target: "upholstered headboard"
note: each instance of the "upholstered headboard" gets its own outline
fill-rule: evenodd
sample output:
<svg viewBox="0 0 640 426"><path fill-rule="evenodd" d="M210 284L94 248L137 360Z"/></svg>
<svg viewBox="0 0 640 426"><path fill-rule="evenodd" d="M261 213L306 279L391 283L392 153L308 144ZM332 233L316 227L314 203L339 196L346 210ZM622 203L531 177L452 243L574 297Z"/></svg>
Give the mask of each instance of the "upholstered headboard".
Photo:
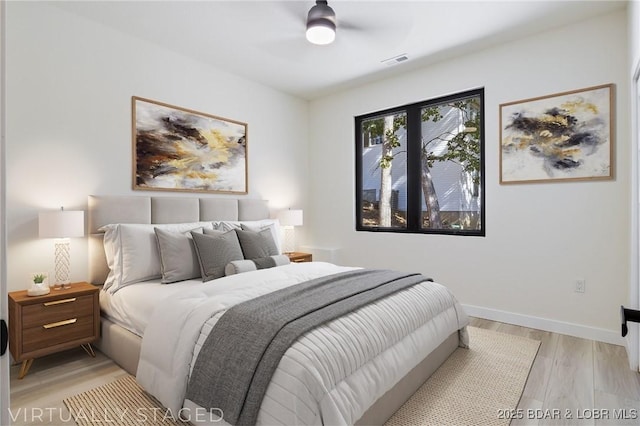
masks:
<svg viewBox="0 0 640 426"><path fill-rule="evenodd" d="M269 209L266 201L253 199L169 197L133 196L100 196L90 195L88 199L89 267L90 282L98 285L103 284L108 274L108 269L103 244L104 234L97 229L108 224L121 223L157 224L225 220L259 220L269 218Z"/></svg>

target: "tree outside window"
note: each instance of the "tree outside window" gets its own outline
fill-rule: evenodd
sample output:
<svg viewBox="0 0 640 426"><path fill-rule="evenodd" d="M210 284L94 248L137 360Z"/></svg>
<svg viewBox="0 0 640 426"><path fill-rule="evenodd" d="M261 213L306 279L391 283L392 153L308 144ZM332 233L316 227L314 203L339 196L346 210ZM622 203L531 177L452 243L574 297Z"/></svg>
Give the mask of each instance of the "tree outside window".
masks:
<svg viewBox="0 0 640 426"><path fill-rule="evenodd" d="M467 92L356 117L356 178L357 230L437 233L485 236L484 219L484 169L483 88Z"/></svg>

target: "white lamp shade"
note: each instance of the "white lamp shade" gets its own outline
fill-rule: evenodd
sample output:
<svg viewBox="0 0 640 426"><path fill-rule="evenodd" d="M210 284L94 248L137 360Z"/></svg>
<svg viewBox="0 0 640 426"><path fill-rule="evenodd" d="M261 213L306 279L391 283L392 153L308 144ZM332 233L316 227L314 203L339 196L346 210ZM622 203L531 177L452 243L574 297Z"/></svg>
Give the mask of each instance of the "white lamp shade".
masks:
<svg viewBox="0 0 640 426"><path fill-rule="evenodd" d="M59 238L80 237L84 237L84 211L70 211L61 210L57 211L39 212L39 238Z"/></svg>
<svg viewBox="0 0 640 426"><path fill-rule="evenodd" d="M284 210L279 213L278 218L282 226L299 226L303 225L303 210L297 209L290 209L288 210Z"/></svg>

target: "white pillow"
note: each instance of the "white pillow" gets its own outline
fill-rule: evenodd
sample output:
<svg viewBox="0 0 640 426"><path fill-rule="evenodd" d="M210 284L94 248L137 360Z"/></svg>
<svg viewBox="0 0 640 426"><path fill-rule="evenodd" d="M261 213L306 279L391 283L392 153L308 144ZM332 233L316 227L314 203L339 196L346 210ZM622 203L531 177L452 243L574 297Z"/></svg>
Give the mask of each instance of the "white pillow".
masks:
<svg viewBox="0 0 640 426"><path fill-rule="evenodd" d="M143 281L160 278L162 273L160 257L154 227L171 232L184 232L197 228L213 229L212 222L190 222L192 223L168 224L111 224L103 226L99 230L105 232L104 239L104 248L108 266L110 271L103 288L105 290L109 289L112 293L125 286Z"/></svg>
<svg viewBox="0 0 640 426"><path fill-rule="evenodd" d="M252 221L214 221L213 224L214 229L226 232L235 229L241 229L242 225L246 226L249 229L257 232L268 228L271 232L274 241L279 254L282 254L280 223L278 219L262 219L264 220Z"/></svg>

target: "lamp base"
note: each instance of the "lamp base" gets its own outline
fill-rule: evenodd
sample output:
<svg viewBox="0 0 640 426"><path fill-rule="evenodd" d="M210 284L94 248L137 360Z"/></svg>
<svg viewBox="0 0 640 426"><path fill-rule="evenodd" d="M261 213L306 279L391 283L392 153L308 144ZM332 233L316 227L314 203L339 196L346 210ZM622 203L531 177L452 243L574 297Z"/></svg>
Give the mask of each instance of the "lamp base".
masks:
<svg viewBox="0 0 640 426"><path fill-rule="evenodd" d="M57 240L55 244L55 279L56 283L54 287L57 290L70 288L70 243L69 238L63 238Z"/></svg>
<svg viewBox="0 0 640 426"><path fill-rule="evenodd" d="M53 287L54 290L58 290L69 289L71 288L71 284L68 282L66 283L56 283Z"/></svg>
<svg viewBox="0 0 640 426"><path fill-rule="evenodd" d="M282 250L285 253L290 253L295 252L295 231L293 226L283 226L284 236L284 240Z"/></svg>

